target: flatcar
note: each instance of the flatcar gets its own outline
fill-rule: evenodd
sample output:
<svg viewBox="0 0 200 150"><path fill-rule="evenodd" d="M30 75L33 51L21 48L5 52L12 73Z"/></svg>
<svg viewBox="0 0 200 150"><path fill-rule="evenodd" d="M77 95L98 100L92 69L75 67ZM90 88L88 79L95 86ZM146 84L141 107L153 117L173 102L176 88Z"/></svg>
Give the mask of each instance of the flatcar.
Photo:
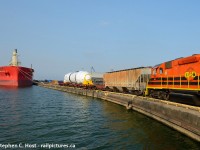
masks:
<svg viewBox="0 0 200 150"><path fill-rule="evenodd" d="M153 67L151 73L151 77L147 85L145 95L148 96L166 100L169 99L169 94L173 92L179 93L190 94L195 96L199 98L200 92L200 54L195 54L193 55L188 57L180 58L170 61L162 63Z"/></svg>
<svg viewBox="0 0 200 150"><path fill-rule="evenodd" d="M66 85L80 87L91 87L91 88L93 87L102 88L104 87L103 82L103 73L98 73L96 72L90 73L86 71L77 71L75 72L67 73L64 77L64 84Z"/></svg>

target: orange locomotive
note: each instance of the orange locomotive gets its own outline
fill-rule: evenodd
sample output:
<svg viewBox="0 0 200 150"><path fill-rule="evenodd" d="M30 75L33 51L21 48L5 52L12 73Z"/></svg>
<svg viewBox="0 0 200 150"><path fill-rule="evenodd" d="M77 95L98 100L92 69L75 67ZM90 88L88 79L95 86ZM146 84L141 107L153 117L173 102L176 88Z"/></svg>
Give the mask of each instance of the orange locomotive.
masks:
<svg viewBox="0 0 200 150"><path fill-rule="evenodd" d="M182 93L187 94L191 94L196 96L199 97L200 93L200 54L196 54L191 56L183 58L180 58L160 64L152 68L151 77L147 85L145 95L161 99L169 99L169 94L172 92Z"/></svg>

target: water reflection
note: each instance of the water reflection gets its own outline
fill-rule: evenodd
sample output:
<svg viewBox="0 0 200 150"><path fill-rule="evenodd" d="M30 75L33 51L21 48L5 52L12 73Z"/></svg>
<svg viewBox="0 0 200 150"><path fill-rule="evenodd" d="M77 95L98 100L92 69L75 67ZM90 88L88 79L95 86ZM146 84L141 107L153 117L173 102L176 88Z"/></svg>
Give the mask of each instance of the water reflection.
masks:
<svg viewBox="0 0 200 150"><path fill-rule="evenodd" d="M115 133L117 133L117 138L114 138L107 140L111 143L121 143L118 145L123 145L127 143L132 143L131 146L137 145L137 148L148 149L179 149L196 148L196 144L200 146L200 145L195 142L192 146L191 144L193 140L192 140L176 131L152 119L141 114L131 110L127 110L124 108L115 104L113 104L109 102L105 103L104 101L104 114L108 119L106 123L105 121L105 128L108 128ZM183 143L184 140L184 145Z"/></svg>
<svg viewBox="0 0 200 150"><path fill-rule="evenodd" d="M127 111L124 107L103 100L52 90L34 86L30 88L14 89L0 89L0 143L17 143L21 142L26 143L71 143L76 144L76 149L154 149L198 149L200 144L154 120L134 111Z"/></svg>

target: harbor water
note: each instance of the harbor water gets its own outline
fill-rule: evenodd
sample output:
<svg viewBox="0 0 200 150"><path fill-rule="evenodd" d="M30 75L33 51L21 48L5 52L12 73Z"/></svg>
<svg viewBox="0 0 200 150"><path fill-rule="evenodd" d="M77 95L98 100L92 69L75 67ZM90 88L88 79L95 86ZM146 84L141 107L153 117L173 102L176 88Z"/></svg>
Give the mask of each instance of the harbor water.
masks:
<svg viewBox="0 0 200 150"><path fill-rule="evenodd" d="M198 150L200 146L200 143L199 143L176 131L152 119L132 110L126 110L125 107L102 100L94 98L67 93L44 88L36 86L25 88L0 88L0 149L5 149L5 146L15 145L19 149L30 149L32 145L32 149L60 149L55 145L66 145L71 149L81 149L85 150L90 149L135 149L172 150L178 149L183 150L193 149ZM47 146L52 144L52 148Z"/></svg>

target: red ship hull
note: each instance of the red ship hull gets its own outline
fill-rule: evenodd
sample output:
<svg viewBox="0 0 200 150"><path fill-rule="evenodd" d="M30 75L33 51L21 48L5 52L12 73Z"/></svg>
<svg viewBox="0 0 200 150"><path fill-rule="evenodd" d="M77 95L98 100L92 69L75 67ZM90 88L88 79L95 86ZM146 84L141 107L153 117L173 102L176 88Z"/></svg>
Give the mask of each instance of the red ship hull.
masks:
<svg viewBox="0 0 200 150"><path fill-rule="evenodd" d="M34 70L30 68L23 67L17 66L2 66L4 67L0 67L0 86L7 86L20 87L31 86L33 83L33 74Z"/></svg>

